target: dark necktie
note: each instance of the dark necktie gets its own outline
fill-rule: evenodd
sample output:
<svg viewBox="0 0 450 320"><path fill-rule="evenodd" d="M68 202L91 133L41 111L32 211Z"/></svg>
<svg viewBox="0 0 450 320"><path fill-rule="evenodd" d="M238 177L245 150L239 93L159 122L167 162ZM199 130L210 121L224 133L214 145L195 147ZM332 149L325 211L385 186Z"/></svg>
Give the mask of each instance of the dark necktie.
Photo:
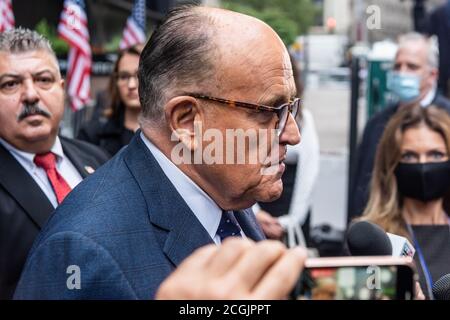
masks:
<svg viewBox="0 0 450 320"><path fill-rule="evenodd" d="M36 155L34 159L34 163L39 167L44 169L50 182L57 199L58 204L60 204L71 190L71 188L68 184L56 169L56 156L50 152L48 153Z"/></svg>
<svg viewBox="0 0 450 320"><path fill-rule="evenodd" d="M219 226L217 231L217 235L219 235L222 243L227 237L234 236L241 237L241 229L232 211L222 211L222 215Z"/></svg>

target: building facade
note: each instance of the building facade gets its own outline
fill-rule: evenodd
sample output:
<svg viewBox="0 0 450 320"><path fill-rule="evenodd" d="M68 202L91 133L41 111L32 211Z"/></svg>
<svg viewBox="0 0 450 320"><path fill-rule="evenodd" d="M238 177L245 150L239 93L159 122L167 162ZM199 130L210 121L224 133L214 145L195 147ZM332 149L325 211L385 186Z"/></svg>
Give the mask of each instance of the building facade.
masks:
<svg viewBox="0 0 450 320"><path fill-rule="evenodd" d="M437 6L443 4L446 0L351 0L352 21L349 33L353 43L360 42L374 43L375 42L390 39L395 41L399 35L408 32L415 30L414 19L414 15L419 5L423 5L425 12L429 12ZM379 26L375 26L374 19L379 19Z"/></svg>

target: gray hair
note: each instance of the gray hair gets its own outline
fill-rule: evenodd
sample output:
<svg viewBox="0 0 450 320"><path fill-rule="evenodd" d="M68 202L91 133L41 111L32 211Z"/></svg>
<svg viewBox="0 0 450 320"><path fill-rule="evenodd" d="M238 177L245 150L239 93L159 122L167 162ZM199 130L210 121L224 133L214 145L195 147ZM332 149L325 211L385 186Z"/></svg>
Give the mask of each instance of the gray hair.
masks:
<svg viewBox="0 0 450 320"><path fill-rule="evenodd" d="M435 39L431 38L427 38L427 37L419 33L415 32L411 32L400 36L398 43L398 49L405 47L408 43L415 42L422 42L426 44L427 48L427 61L429 66L433 68L438 68L439 64L439 51Z"/></svg>
<svg viewBox="0 0 450 320"><path fill-rule="evenodd" d="M16 28L0 33L0 51L4 52L13 53L21 53L39 50L44 50L46 51L56 58L56 56L48 39L43 36L35 31L29 29L23 28Z"/></svg>
<svg viewBox="0 0 450 320"><path fill-rule="evenodd" d="M153 124L162 124L164 117L164 106L170 98L177 94L186 94L182 89L195 84L199 89L214 72L212 55L213 47L212 36L214 29L212 20L196 6L188 5L176 8L169 13L164 21L154 32L145 47L141 55L138 73L139 83L139 94L142 110L141 123L149 121Z"/></svg>

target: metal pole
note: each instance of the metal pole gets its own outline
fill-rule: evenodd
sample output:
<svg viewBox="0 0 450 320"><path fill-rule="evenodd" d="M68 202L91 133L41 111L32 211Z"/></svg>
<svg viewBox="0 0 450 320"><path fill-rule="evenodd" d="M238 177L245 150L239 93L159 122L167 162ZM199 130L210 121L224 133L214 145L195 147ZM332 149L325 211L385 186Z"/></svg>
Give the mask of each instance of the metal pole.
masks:
<svg viewBox="0 0 450 320"><path fill-rule="evenodd" d="M413 12L413 16L414 30L417 32L422 33L426 33L427 31L427 23L426 21L427 17L425 5L425 0L416 0L414 1Z"/></svg>
<svg viewBox="0 0 450 320"><path fill-rule="evenodd" d="M360 79L359 75L360 69L360 59L357 57L353 57L351 67L351 84L350 119L349 146L348 180L347 205L347 217L351 216L350 210L351 210L350 206L351 200L354 184L354 179L356 166L357 152L358 114L358 106L360 83Z"/></svg>

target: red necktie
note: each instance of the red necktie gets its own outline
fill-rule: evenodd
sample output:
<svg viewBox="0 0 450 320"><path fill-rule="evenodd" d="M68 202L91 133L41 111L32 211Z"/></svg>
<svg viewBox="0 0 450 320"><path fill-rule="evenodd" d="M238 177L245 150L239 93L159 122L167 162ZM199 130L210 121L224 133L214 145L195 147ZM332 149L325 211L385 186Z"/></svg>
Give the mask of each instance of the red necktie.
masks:
<svg viewBox="0 0 450 320"><path fill-rule="evenodd" d="M67 194L71 191L71 187L68 184L56 169L56 157L53 153L49 152L48 153L36 155L34 159L34 163L39 167L43 168L46 172L48 178L51 184L57 199L59 205L63 201Z"/></svg>

